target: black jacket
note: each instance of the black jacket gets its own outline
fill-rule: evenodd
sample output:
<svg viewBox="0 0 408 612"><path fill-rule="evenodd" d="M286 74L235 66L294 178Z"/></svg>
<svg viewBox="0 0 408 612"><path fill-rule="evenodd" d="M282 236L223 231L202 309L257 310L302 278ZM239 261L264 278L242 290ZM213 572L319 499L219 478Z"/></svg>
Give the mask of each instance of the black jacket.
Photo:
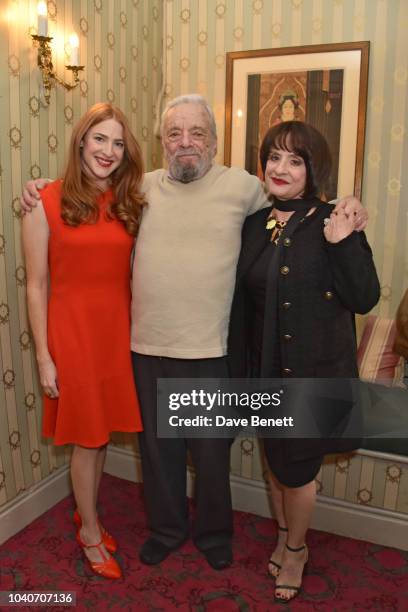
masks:
<svg viewBox="0 0 408 612"><path fill-rule="evenodd" d="M268 274L266 313L264 325L261 376L266 377L277 376L268 363L268 355L273 355L274 342L278 341L282 368L281 376L301 378L351 378L358 377L354 320L354 313L367 313L377 302L380 295L380 288L370 248L364 234L355 232L337 244L331 244L326 241L323 234L324 218L329 217L333 209L332 205L320 202L315 212L308 216L296 212L290 219L280 239L275 261L275 276ZM251 323L253 316L252 306L243 281L245 274L266 246L270 238L270 231L266 231L266 220L272 208L268 207L249 217L244 225L229 327L228 352L231 377L242 378L249 376ZM345 444L330 450L328 445L324 452L338 452L354 447L345 440Z"/></svg>

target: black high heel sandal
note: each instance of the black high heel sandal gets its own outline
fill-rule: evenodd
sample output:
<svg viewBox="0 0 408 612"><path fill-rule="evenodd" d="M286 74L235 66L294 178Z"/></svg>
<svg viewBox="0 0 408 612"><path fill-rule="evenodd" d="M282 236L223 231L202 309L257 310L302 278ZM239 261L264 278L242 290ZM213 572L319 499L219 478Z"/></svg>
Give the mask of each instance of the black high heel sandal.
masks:
<svg viewBox="0 0 408 612"><path fill-rule="evenodd" d="M299 595L302 589L301 585L297 586L281 584L276 584L275 589L275 593L274 598L275 602L284 603L289 603ZM305 569L306 565L308 561L308 552L307 545L305 544L297 548L290 547L287 543L286 548L291 552L299 552L306 549L306 561L305 559L302 575L302 579ZM294 593L293 596L288 598L276 595L276 589L287 589L295 592Z"/></svg>
<svg viewBox="0 0 408 612"><path fill-rule="evenodd" d="M277 563L270 558L268 564L268 571L269 575L273 578L276 578L281 568L281 565ZM278 572L275 576L272 572L269 568L270 564L278 570ZM288 528L284 527L282 527L278 525L278 530L282 532L288 532Z"/></svg>

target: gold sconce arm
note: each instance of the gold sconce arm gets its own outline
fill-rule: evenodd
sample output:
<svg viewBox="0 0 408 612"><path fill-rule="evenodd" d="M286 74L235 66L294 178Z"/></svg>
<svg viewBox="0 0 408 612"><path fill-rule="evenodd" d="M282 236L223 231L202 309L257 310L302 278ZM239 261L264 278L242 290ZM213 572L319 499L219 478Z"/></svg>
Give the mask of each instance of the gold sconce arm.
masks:
<svg viewBox="0 0 408 612"><path fill-rule="evenodd" d="M79 83L79 72L83 70L85 66L73 65L66 65L65 68L73 72L73 83L68 83L58 77L54 70L52 59L52 53L50 43L52 41L52 37L36 35L31 35L32 39L38 43L38 50L37 63L40 70L41 70L44 89L44 97L47 104L48 105L50 101L50 96L51 88L54 84L56 82L68 90L74 89Z"/></svg>

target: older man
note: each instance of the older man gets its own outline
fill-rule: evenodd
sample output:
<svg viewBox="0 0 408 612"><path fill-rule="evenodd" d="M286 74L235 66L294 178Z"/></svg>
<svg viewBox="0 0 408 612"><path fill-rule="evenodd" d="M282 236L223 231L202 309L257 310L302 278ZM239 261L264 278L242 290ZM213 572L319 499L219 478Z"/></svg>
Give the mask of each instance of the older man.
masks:
<svg viewBox="0 0 408 612"><path fill-rule="evenodd" d="M132 332L131 343L135 377L143 416L144 430L140 438L146 507L151 536L142 546L139 559L146 564L160 563L189 536L189 522L186 492L186 455L189 448L196 473L196 510L193 522L193 540L212 567L220 570L232 563L231 543L233 527L229 474L230 441L222 439L169 439L157 437L156 378L221 378L227 376L226 351L227 330L242 228L245 218L267 204L263 188L257 178L240 169L226 167L213 163L217 146L216 128L213 113L201 95L188 95L174 99L165 109L162 119L162 139L168 170L160 169L145 175L144 188L149 205L145 211L137 241L133 279ZM342 202L348 215L358 210L364 221L365 213L354 198ZM22 199L31 204L31 194L39 196L34 184L29 182Z"/></svg>
<svg viewBox="0 0 408 612"><path fill-rule="evenodd" d="M213 164L217 146L215 121L211 110L200 96L185 96L172 100L162 115L162 140L169 171L161 169L146 175L144 187L149 201L136 245L133 285L132 330L132 347L135 377L143 415L144 432L140 437L146 504L153 537L142 547L141 558L144 562L160 560L187 537L189 529L186 493L186 448L190 450L196 474L196 510L193 525L193 540L213 567L219 569L231 564L232 513L229 480L230 441L223 439L158 439L156 432L156 378L176 378L227 377L226 352L226 334L235 278L236 264L240 248L240 232L245 217L266 205L266 198L259 180L243 171Z"/></svg>

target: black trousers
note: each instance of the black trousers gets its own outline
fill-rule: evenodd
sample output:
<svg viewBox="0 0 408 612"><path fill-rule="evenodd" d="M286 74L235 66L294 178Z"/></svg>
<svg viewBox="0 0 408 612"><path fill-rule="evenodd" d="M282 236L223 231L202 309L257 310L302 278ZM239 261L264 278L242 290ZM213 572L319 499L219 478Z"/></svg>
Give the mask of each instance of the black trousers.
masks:
<svg viewBox="0 0 408 612"><path fill-rule="evenodd" d="M186 488L186 475L187 449L190 451L196 475L195 486L196 511L193 521L193 540L201 551L217 546L230 544L233 530L230 484L229 480L231 439L170 439L157 437L157 412L156 408L157 386L157 378L228 378L226 358L190 360L148 356L132 353L134 376L141 408L144 430L139 436L143 475L145 501L149 527L154 538L171 547L175 547L188 537L190 532Z"/></svg>

